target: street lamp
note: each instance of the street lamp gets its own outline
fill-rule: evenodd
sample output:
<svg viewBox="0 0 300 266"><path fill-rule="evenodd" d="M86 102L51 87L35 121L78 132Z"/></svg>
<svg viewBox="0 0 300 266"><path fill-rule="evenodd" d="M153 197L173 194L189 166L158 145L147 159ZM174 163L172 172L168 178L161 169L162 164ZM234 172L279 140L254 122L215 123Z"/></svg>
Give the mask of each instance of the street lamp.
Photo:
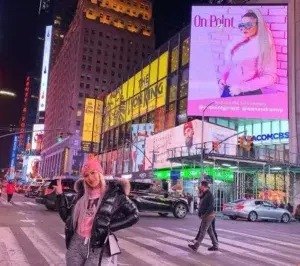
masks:
<svg viewBox="0 0 300 266"><path fill-rule="evenodd" d="M210 103L203 109L202 114L202 126L201 131L202 129L201 138L201 169L200 178L202 178L204 171L204 152L203 154L204 148L204 118L205 112L208 108L209 107L215 103L216 102L212 102Z"/></svg>
<svg viewBox="0 0 300 266"><path fill-rule="evenodd" d="M12 92L3 90L0 90L0 95L12 97L16 97L16 94Z"/></svg>

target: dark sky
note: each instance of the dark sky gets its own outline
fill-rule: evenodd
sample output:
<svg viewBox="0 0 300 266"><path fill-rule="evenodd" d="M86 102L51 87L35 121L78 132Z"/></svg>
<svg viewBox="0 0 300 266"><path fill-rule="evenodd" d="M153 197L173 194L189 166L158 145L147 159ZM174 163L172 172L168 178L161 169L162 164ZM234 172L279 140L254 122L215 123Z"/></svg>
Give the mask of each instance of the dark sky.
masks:
<svg viewBox="0 0 300 266"><path fill-rule="evenodd" d="M9 89L17 94L17 98L11 99L0 96L0 129L11 124L18 124L20 116L23 98L24 82L26 73L32 70L34 66L35 56L35 47L36 25L38 12L39 0L22 0L18 1L6 0L0 0L0 87ZM174 1L170 0L154 0L154 17L156 40L157 46L161 45L177 32L185 25L189 24L191 5L201 1L183 0ZM0 139L0 168L8 167L10 158L12 138ZM5 134L1 130L0 135Z"/></svg>

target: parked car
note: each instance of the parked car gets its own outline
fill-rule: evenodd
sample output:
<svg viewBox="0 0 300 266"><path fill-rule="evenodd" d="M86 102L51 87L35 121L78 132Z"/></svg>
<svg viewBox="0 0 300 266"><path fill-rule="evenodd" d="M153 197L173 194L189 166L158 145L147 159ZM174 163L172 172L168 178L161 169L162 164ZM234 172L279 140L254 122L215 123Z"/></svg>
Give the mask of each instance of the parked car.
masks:
<svg viewBox="0 0 300 266"><path fill-rule="evenodd" d="M36 197L38 193L38 189L43 185L43 181L44 180L41 179L31 182L25 186L24 191L24 196L27 197Z"/></svg>
<svg viewBox="0 0 300 266"><path fill-rule="evenodd" d="M24 186L25 184L21 182L20 182L16 184L15 188L15 192L18 193L23 193L24 191Z"/></svg>
<svg viewBox="0 0 300 266"><path fill-rule="evenodd" d="M54 187L58 184L57 183L58 178L54 178L56 179L46 180L45 182L40 188L38 192L38 194L35 200L37 203L45 205L45 207L49 210L55 210L57 209L56 192ZM62 186L63 192L67 199L67 200L71 201L74 197L76 193L74 189L74 185L77 179L77 178L65 176L62 179Z"/></svg>
<svg viewBox="0 0 300 266"><path fill-rule="evenodd" d="M279 208L271 203L271 202L258 199L252 200L238 200L230 203L224 204L223 209L223 214L229 217L230 219L235 220L238 218L242 218L247 219L252 222L259 220L267 220L280 221L284 223L288 223L292 220L292 215L285 209Z"/></svg>
<svg viewBox="0 0 300 266"><path fill-rule="evenodd" d="M137 207L140 212L144 212L145 211L158 213L160 216L165 217L171 213L177 218L181 219L185 218L185 217L189 210L188 201L182 197L176 197L167 192L162 191L155 191L152 184L147 183L135 182L131 182L131 191L129 197Z"/></svg>

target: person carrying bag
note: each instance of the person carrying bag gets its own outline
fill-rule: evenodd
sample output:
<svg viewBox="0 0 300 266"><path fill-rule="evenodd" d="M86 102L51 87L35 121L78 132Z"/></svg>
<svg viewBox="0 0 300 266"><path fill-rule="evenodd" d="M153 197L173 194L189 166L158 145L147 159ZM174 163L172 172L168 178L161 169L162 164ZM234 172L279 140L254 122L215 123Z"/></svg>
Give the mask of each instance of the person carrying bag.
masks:
<svg viewBox="0 0 300 266"><path fill-rule="evenodd" d="M56 188L59 215L65 223L65 238L67 250L66 257L66 266L95 266L99 265L104 266L113 265L113 257L121 253L116 236L115 237L114 232L127 228L137 223L139 219L139 214L136 207L127 196L130 191L130 185L128 180L122 178L113 180L106 184L100 164L96 159L90 159L84 165L82 169L82 174L83 178L76 181L75 185L76 197L70 205L63 194L61 183L61 179L59 179Z"/></svg>

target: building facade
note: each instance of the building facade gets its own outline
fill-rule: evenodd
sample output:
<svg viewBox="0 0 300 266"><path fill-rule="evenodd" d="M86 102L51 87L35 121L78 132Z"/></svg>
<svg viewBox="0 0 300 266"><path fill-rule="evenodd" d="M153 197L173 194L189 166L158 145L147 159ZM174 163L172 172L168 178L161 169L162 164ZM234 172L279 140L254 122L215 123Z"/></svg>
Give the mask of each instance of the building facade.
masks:
<svg viewBox="0 0 300 266"><path fill-rule="evenodd" d="M43 141L42 166L41 170L43 175L50 177L61 172L52 172L52 162L56 161L63 149L57 149L56 146L63 146L70 149L69 156L71 162L73 157L78 155L81 145L69 147L69 143L73 143L81 139L84 105L84 98L101 96L119 84L124 76L139 62L154 50L154 37L152 23L152 7L150 1L108 1L80 0L78 4L76 14L65 37L61 50L51 70L48 86L45 127L45 133ZM57 145L57 137L60 131L63 135L63 141ZM66 172L72 173L72 163L69 163Z"/></svg>

